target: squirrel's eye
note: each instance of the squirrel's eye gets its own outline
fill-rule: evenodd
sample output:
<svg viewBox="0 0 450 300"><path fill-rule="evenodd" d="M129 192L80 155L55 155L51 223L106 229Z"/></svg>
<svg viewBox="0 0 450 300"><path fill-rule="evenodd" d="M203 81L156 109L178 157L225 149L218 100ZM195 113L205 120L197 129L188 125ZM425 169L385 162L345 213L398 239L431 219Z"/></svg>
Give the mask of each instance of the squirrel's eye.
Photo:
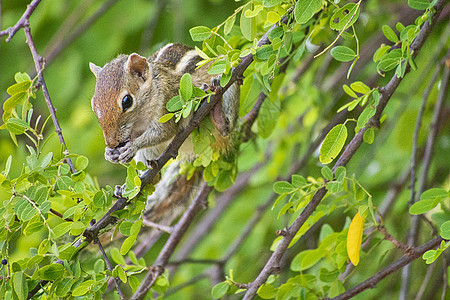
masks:
<svg viewBox="0 0 450 300"><path fill-rule="evenodd" d="M130 108L132 106L133 102L133 100L131 96L129 95L125 95L123 99L122 100L122 109L124 113L128 108Z"/></svg>

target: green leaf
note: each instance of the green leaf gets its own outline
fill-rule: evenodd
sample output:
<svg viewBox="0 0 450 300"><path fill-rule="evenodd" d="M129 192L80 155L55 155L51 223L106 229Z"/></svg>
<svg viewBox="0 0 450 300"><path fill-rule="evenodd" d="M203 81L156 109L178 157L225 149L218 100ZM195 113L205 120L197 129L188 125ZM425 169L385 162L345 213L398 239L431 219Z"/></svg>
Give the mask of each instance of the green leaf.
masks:
<svg viewBox="0 0 450 300"><path fill-rule="evenodd" d="M392 29L387 25L383 25L382 28L382 30L386 38L390 41L394 43L397 43L399 40L398 36L396 34L393 29Z"/></svg>
<svg viewBox="0 0 450 300"><path fill-rule="evenodd" d="M244 14L246 18L255 18L263 8L263 6L259 5L255 5L254 8L254 10L246 10Z"/></svg>
<svg viewBox="0 0 450 300"><path fill-rule="evenodd" d="M303 186L307 185L307 183L306 179L302 176L301 175L293 174L292 177L292 185L297 188L303 187Z"/></svg>
<svg viewBox="0 0 450 300"><path fill-rule="evenodd" d="M266 138L270 136L276 125L280 114L280 101L278 97L273 103L270 101L264 101L261 107L260 112L258 118L258 132L262 138Z"/></svg>
<svg viewBox="0 0 450 300"><path fill-rule="evenodd" d="M366 106L365 108L358 118L357 123L357 127L359 128L363 128L373 115L375 114L376 110L374 107L370 106Z"/></svg>
<svg viewBox="0 0 450 300"><path fill-rule="evenodd" d="M41 160L40 166L43 168L45 168L52 162L53 154L54 153L50 152Z"/></svg>
<svg viewBox="0 0 450 300"><path fill-rule="evenodd" d="M58 189L63 190L70 190L70 187L72 187L74 183L72 179L70 177L66 176L61 176L56 182Z"/></svg>
<svg viewBox="0 0 450 300"><path fill-rule="evenodd" d="M131 227L130 230L130 235L135 236L137 236L138 235L141 228L142 222L142 220L137 220L139 221L134 222Z"/></svg>
<svg viewBox="0 0 450 300"><path fill-rule="evenodd" d="M319 159L321 163L326 164L331 162L335 159L342 149L345 143L347 136L347 129L344 124L339 124L332 128L325 138L321 147L320 151L320 155Z"/></svg>
<svg viewBox="0 0 450 300"><path fill-rule="evenodd" d="M221 74L225 72L226 68L226 60L222 59L221 60L217 60L216 62L212 64L208 70L208 74L212 74L213 75L217 74Z"/></svg>
<svg viewBox="0 0 450 300"><path fill-rule="evenodd" d="M295 189L293 185L286 181L279 181L274 183L273 188L274 191L279 194L288 193L292 192Z"/></svg>
<svg viewBox="0 0 450 300"><path fill-rule="evenodd" d="M20 197L17 197L18 201L17 202L14 206L14 211L18 218L20 220L24 222L29 220L34 217L33 216L37 214L37 212L30 202L29 204L29 202L25 199Z"/></svg>
<svg viewBox="0 0 450 300"><path fill-rule="evenodd" d="M450 221L447 221L443 223L440 228L440 234L443 239L450 240Z"/></svg>
<svg viewBox="0 0 450 300"><path fill-rule="evenodd" d="M57 296L62 297L64 297L69 292L71 287L73 283L73 279L71 278L64 278L57 286L55 291Z"/></svg>
<svg viewBox="0 0 450 300"><path fill-rule="evenodd" d="M346 168L342 166L340 166L336 169L335 174L335 180L341 183L345 180L346 172Z"/></svg>
<svg viewBox="0 0 450 300"><path fill-rule="evenodd" d="M373 127L369 127L364 133L363 137L363 141L368 144L372 144L374 140L375 134L375 129Z"/></svg>
<svg viewBox="0 0 450 300"><path fill-rule="evenodd" d="M430 4L429 0L408 0L408 5L412 8L418 10L426 10L430 5Z"/></svg>
<svg viewBox="0 0 450 300"><path fill-rule="evenodd" d="M19 82L11 86L7 89L7 93L12 96L13 95L20 93L22 93L27 92L30 87L32 82L30 81L21 81L23 82Z"/></svg>
<svg viewBox="0 0 450 300"><path fill-rule="evenodd" d="M229 288L229 284L226 282L219 282L213 287L211 293L212 297L218 299L224 296L227 292Z"/></svg>
<svg viewBox="0 0 450 300"><path fill-rule="evenodd" d="M112 248L110 253L112 260L118 264L121 264L125 266L126 264L124 257L121 255L118 249L114 247L115 248Z"/></svg>
<svg viewBox="0 0 450 300"><path fill-rule="evenodd" d="M159 118L158 122L160 123L164 123L168 121L174 117L172 116L176 115L173 113L169 113L164 115L160 118Z"/></svg>
<svg viewBox="0 0 450 300"><path fill-rule="evenodd" d="M345 288L341 281L339 280L335 280L330 286L330 288L328 292L328 296L331 297L335 297L345 292Z"/></svg>
<svg viewBox="0 0 450 300"><path fill-rule="evenodd" d="M84 231L87 227L88 226L79 221L75 222L73 222L71 226L70 233L75 236L79 235L84 232Z"/></svg>
<svg viewBox="0 0 450 300"><path fill-rule="evenodd" d="M227 35L230 33L233 26L235 22L237 16L233 15L227 19L224 25L224 34Z"/></svg>
<svg viewBox="0 0 450 300"><path fill-rule="evenodd" d="M62 278L65 270L64 266L60 264L54 263L53 264L47 265L39 269L38 274L40 279L43 280L53 281L59 278Z"/></svg>
<svg viewBox="0 0 450 300"><path fill-rule="evenodd" d="M136 291L139 286L140 286L140 282L138 278L133 275L128 278L128 279L130 286L134 292L135 291Z"/></svg>
<svg viewBox="0 0 450 300"><path fill-rule="evenodd" d="M31 81L31 79L29 75L27 73L17 72L15 75L15 80L17 83L25 81Z"/></svg>
<svg viewBox="0 0 450 300"><path fill-rule="evenodd" d="M331 53L332 57L336 59L337 61L346 62L353 60L356 56L356 53L351 48L344 46L335 46L331 51Z"/></svg>
<svg viewBox="0 0 450 300"><path fill-rule="evenodd" d="M124 283L128 282L127 281L127 277L125 272L123 268L119 265L116 266L117 274L120 280Z"/></svg>
<svg viewBox="0 0 450 300"><path fill-rule="evenodd" d="M10 122L10 120L20 120L11 118L6 123L6 127L8 131L15 135L19 135L23 134L28 126L23 126L23 124L17 124L17 122Z"/></svg>
<svg viewBox="0 0 450 300"><path fill-rule="evenodd" d="M388 53L387 53L381 57L378 66L379 69L385 72L387 72L397 67L397 65L401 62L402 58L402 53L401 49L395 49Z"/></svg>
<svg viewBox="0 0 450 300"><path fill-rule="evenodd" d="M293 208L294 204L293 202L289 202L285 204L280 210L278 214L277 219L279 219L282 215L286 213L292 208Z"/></svg>
<svg viewBox="0 0 450 300"><path fill-rule="evenodd" d="M371 91L371 90L367 85L360 81L355 81L357 82L354 82L350 85L351 89L358 93L365 94Z"/></svg>
<svg viewBox="0 0 450 300"><path fill-rule="evenodd" d="M339 270L334 270L330 271L325 268L321 268L319 274L319 279L324 282L332 282L334 281L338 278L339 274Z"/></svg>
<svg viewBox="0 0 450 300"><path fill-rule="evenodd" d="M130 236L126 238L122 244L120 251L121 256L122 255L126 255L133 245L136 240L136 236Z"/></svg>
<svg viewBox="0 0 450 300"><path fill-rule="evenodd" d="M30 220L26 226L23 232L25 236L28 236L35 232L37 232L41 230L44 227L42 219L40 217L35 220Z"/></svg>
<svg viewBox="0 0 450 300"><path fill-rule="evenodd" d="M74 256L77 252L78 251L77 248L71 245L65 245L61 246L60 246L58 250L59 250L58 258L62 260L66 260L68 261L72 260Z"/></svg>
<svg viewBox="0 0 450 300"><path fill-rule="evenodd" d="M28 293L28 285L26 281L25 277L22 272L17 272L19 273L15 273L13 279L14 285L14 289L19 299L27 299Z"/></svg>
<svg viewBox="0 0 450 300"><path fill-rule="evenodd" d="M266 283L263 283L259 288L257 292L258 296L262 298L263 299L270 299L274 298L277 292L277 289L270 284Z"/></svg>
<svg viewBox="0 0 450 300"><path fill-rule="evenodd" d="M278 22L281 18L281 17L278 13L271 11L270 10L267 14L267 21L272 24L274 24Z"/></svg>
<svg viewBox="0 0 450 300"><path fill-rule="evenodd" d="M96 273L100 273L104 271L105 269L105 262L101 258L97 260L94 265L94 270Z"/></svg>
<svg viewBox="0 0 450 300"><path fill-rule="evenodd" d="M72 226L72 222L64 222L55 226L52 230L52 238L57 238L61 236L70 230L71 226Z"/></svg>
<svg viewBox="0 0 450 300"><path fill-rule="evenodd" d="M176 96L175 96L168 101L166 105L166 109L170 112L173 112L181 110L183 106L183 102L181 97L178 95Z"/></svg>
<svg viewBox="0 0 450 300"><path fill-rule="evenodd" d="M190 29L189 32L193 41L202 41L208 39L212 34L211 29L205 26L197 26Z"/></svg>
<svg viewBox="0 0 450 300"><path fill-rule="evenodd" d="M445 189L441 188L432 188L427 190L421 194L420 199L423 200L429 199L441 201L449 197L449 194Z"/></svg>
<svg viewBox="0 0 450 300"><path fill-rule="evenodd" d="M22 104L28 97L27 93L23 92L24 93L18 93L9 98L4 102L3 107L4 111L7 112L11 112L18 104Z"/></svg>
<svg viewBox="0 0 450 300"><path fill-rule="evenodd" d="M421 200L413 204L409 209L409 213L413 215L423 214L424 213L429 211L438 205L440 202L448 197L448 192L443 189L439 188L433 188L428 190L423 193L422 194L420 198Z"/></svg>
<svg viewBox="0 0 450 300"><path fill-rule="evenodd" d="M192 79L191 75L188 73L186 73L182 75L180 82L180 93L182 98L186 101L190 100L193 94L193 90Z"/></svg>
<svg viewBox="0 0 450 300"><path fill-rule="evenodd" d="M81 284L76 288L72 291L72 296L76 297L84 295L89 292L94 285L95 285L95 281L93 280L87 280Z"/></svg>
<svg viewBox="0 0 450 300"><path fill-rule="evenodd" d="M324 178L328 180L333 180L334 176L332 171L331 170L328 166L324 166L321 170L321 173Z"/></svg>
<svg viewBox="0 0 450 300"><path fill-rule="evenodd" d="M297 1L297 2L294 9L294 15L297 23L302 24L304 24L308 22L314 15L316 13L322 8L322 0L303 0L301 1Z"/></svg>
<svg viewBox="0 0 450 300"><path fill-rule="evenodd" d="M301 262L301 269L304 270L305 270L312 267L313 266L323 257L325 253L321 253L321 252L318 248L307 253L303 258Z"/></svg>
<svg viewBox="0 0 450 300"><path fill-rule="evenodd" d="M345 5L338 10L334 12L334 13L330 19L330 28L337 31L341 31L346 29L353 25L357 20L359 16L360 9L358 4L350 3Z"/></svg>
<svg viewBox="0 0 450 300"><path fill-rule="evenodd" d="M87 157L83 156L78 156L75 163L75 168L78 172L79 171L85 170L88 165L89 161Z"/></svg>
<svg viewBox="0 0 450 300"><path fill-rule="evenodd" d="M247 40L252 41L256 36L256 18L246 18L245 15L246 11L254 9L253 8L253 3L251 2L246 5L241 14L240 19L240 27L242 34Z"/></svg>

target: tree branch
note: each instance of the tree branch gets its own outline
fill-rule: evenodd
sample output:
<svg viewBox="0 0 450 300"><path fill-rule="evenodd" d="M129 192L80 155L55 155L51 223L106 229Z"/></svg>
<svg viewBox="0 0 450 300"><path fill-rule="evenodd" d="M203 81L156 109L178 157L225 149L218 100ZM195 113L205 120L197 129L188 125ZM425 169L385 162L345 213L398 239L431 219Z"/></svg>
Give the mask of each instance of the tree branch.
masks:
<svg viewBox="0 0 450 300"><path fill-rule="evenodd" d="M419 247L413 248L410 255L405 255L399 259L394 262L384 269L378 272L366 280L357 285L338 296L331 299L332 300L342 300L349 299L354 296L369 288L375 288L377 283L389 275L402 268L416 259L420 257L427 251L438 246L443 239L439 237L434 239Z"/></svg>

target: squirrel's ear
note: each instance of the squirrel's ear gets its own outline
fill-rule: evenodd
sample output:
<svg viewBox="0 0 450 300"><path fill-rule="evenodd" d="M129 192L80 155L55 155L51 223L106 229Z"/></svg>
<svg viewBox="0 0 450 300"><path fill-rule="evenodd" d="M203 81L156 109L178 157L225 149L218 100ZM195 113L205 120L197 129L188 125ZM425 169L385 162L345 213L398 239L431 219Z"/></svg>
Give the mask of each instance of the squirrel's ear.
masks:
<svg viewBox="0 0 450 300"><path fill-rule="evenodd" d="M146 80L149 67L148 66L147 59L135 53L129 55L128 60L126 65L127 67L127 71L130 73L137 73L139 77L141 77L145 80Z"/></svg>
<svg viewBox="0 0 450 300"><path fill-rule="evenodd" d="M102 68L98 66L91 62L89 64L90 69L97 79L99 74L102 69Z"/></svg>

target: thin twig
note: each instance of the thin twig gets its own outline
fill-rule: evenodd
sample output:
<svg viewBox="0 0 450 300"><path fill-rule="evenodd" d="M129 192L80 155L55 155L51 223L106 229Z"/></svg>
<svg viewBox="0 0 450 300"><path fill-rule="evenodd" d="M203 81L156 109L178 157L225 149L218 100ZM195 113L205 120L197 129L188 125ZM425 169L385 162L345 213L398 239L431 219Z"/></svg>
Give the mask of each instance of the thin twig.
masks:
<svg viewBox="0 0 450 300"><path fill-rule="evenodd" d="M411 253L412 247L409 246L402 243L389 234L384 226L378 226L378 228L377 228L385 237L385 239L393 243L396 247L400 249L406 254L410 255Z"/></svg>
<svg viewBox="0 0 450 300"><path fill-rule="evenodd" d="M27 7L26 11L24 13L17 23L13 26L8 28L8 29L1 31L0 32L0 37L5 36L7 35L8 37L5 42L9 42L20 29L25 27L28 23L28 21L34 11L38 5L41 1L42 0L33 0Z"/></svg>
<svg viewBox="0 0 450 300"><path fill-rule="evenodd" d="M44 97L55 127L55 130L58 136L60 142L63 146L65 150L65 154L68 155L68 149L65 142L59 122L56 116L56 110L52 103L45 81L42 71L44 62L41 56L39 56L32 38L31 32L28 19L25 19L23 27L25 32L26 37L26 41L29 47L32 54L35 65L35 68L38 75L39 85L41 86ZM66 161L70 168L72 173L75 173L75 168L70 158L66 156Z"/></svg>
<svg viewBox="0 0 450 300"><path fill-rule="evenodd" d="M113 268L113 267L99 239L97 237L94 241L94 244L97 244L102 255L106 263L108 269L112 274ZM118 293L120 297L120 299L125 299L124 295L120 288L119 283L120 285L120 280L118 277L114 277L114 282Z"/></svg>

